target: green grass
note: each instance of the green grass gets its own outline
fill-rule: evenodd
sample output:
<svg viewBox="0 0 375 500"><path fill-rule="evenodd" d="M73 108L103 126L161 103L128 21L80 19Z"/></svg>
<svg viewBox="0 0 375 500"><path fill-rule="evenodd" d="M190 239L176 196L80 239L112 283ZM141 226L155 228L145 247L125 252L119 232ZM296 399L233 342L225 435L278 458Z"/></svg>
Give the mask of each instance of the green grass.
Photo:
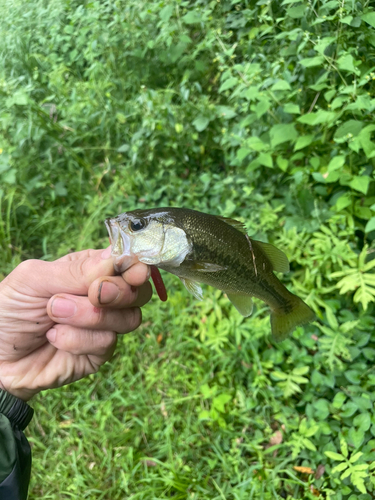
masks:
<svg viewBox="0 0 375 500"><path fill-rule="evenodd" d="M189 296L175 277L165 276L170 299L164 304L155 297L144 309L144 324L138 331L120 339L114 359L96 375L68 387L44 393L34 399L35 416L26 433L34 449L30 499L227 499L293 499L369 500L374 496L375 422L374 250L375 246L375 140L373 118L375 107L375 13L371 2L314 0L309 3L247 0L202 2L127 0L82 2L78 0L1 0L0 41L0 280L21 261L30 257L51 260L76 249L105 247L108 242L103 220L124 211L159 206L183 206L244 221L250 237L274 243L290 257L291 273L282 277L283 283L309 303L317 315L317 322L296 330L291 338L278 345L270 338L269 310L257 300L252 317L244 321L220 292L206 288L203 303Z"/></svg>
<svg viewBox="0 0 375 500"><path fill-rule="evenodd" d="M286 354L282 348L269 346L262 353L258 353L259 342L251 340L251 329L241 345L228 341L224 352L207 346L179 324L179 318L196 315L196 321L202 322L201 308L193 306L195 300L174 289L171 301L161 307L156 298L145 310L145 325L137 332L121 338L115 357L99 374L61 390L59 394L50 392L38 397L34 405L36 416L28 431L34 454L32 498L103 498L108 499L137 498L273 498L282 491L296 498L308 498L308 483L292 467L301 461L292 457L289 439L298 422L300 411L292 406L282 404L277 398L277 391L265 383L264 369L272 358L285 363ZM271 437L282 428L283 442L270 448ZM263 333L267 328L265 322L261 321Z"/></svg>

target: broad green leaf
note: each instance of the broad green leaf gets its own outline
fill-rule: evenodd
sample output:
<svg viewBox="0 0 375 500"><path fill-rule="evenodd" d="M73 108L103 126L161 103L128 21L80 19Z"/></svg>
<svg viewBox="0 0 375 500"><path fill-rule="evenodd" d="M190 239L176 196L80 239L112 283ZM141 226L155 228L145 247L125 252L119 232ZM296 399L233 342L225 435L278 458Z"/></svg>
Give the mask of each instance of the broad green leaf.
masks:
<svg viewBox="0 0 375 500"><path fill-rule="evenodd" d="M356 416L353 421L354 426L360 428L365 431L366 431L370 428L371 424L371 417L369 413L365 412L361 414Z"/></svg>
<svg viewBox="0 0 375 500"><path fill-rule="evenodd" d="M203 410L199 412L198 417L199 420L210 420L211 416L210 412L207 410Z"/></svg>
<svg viewBox="0 0 375 500"><path fill-rule="evenodd" d="M349 15L347 16L346 16L340 19L340 22L344 24L350 25L353 19L353 16Z"/></svg>
<svg viewBox="0 0 375 500"><path fill-rule="evenodd" d="M336 202L335 206L338 211L340 211L344 209L352 204L352 199L350 193L345 193L345 194L339 197Z"/></svg>
<svg viewBox="0 0 375 500"><path fill-rule="evenodd" d="M337 330L339 326L337 319L332 310L328 307L326 309L326 314L328 322L330 326L333 330Z"/></svg>
<svg viewBox="0 0 375 500"><path fill-rule="evenodd" d="M315 136L311 134L304 136L299 136L294 147L294 151L297 151L302 149L306 147L312 143L315 138Z"/></svg>
<svg viewBox="0 0 375 500"><path fill-rule="evenodd" d="M287 81L281 80L280 80L276 82L276 83L272 85L271 89L272 91L276 91L291 90L291 86L290 85Z"/></svg>
<svg viewBox="0 0 375 500"><path fill-rule="evenodd" d="M344 459L346 458L342 455L335 452L330 451L326 451L324 452L327 457L333 460L340 461L346 460Z"/></svg>
<svg viewBox="0 0 375 500"><path fill-rule="evenodd" d="M317 451L317 450L316 446L312 443L312 441L307 438L303 438L302 441L306 448L312 451Z"/></svg>
<svg viewBox="0 0 375 500"><path fill-rule="evenodd" d="M321 54L323 56L328 46L332 44L334 42L336 42L336 37L328 36L326 36L319 40L314 47L314 50Z"/></svg>
<svg viewBox="0 0 375 500"><path fill-rule="evenodd" d="M360 70L354 66L354 60L352 55L350 54L345 54L338 59L337 62L339 69L360 75Z"/></svg>
<svg viewBox="0 0 375 500"><path fill-rule="evenodd" d="M265 113L266 113L271 106L271 104L269 100L267 99L261 99L254 107L253 105L251 109L254 110L257 116L257 118L259 118Z"/></svg>
<svg viewBox="0 0 375 500"><path fill-rule="evenodd" d="M212 403L213 407L222 413L225 413L225 404L229 402L232 398L232 396L224 393L225 394L219 394L221 395L214 397Z"/></svg>
<svg viewBox="0 0 375 500"><path fill-rule="evenodd" d="M273 371L272 374L272 376L280 380L286 380L288 377L289 376L285 373L280 371Z"/></svg>
<svg viewBox="0 0 375 500"><path fill-rule="evenodd" d="M343 462L339 464L332 469L332 474L335 474L336 472L340 472L348 468L348 464L345 462Z"/></svg>
<svg viewBox="0 0 375 500"><path fill-rule="evenodd" d="M336 116L334 112L322 110L318 110L320 111L309 113L298 118L297 121L310 125L315 125L319 124L332 122Z"/></svg>
<svg viewBox="0 0 375 500"><path fill-rule="evenodd" d="M303 115L296 120L300 122L301 123L303 123L309 125L315 125L316 118L316 114L314 113L309 113L304 115Z"/></svg>
<svg viewBox="0 0 375 500"><path fill-rule="evenodd" d="M194 127L195 127L198 132L204 131L207 127L209 123L210 120L207 118L203 116L198 116L192 123Z"/></svg>
<svg viewBox="0 0 375 500"><path fill-rule="evenodd" d="M358 472L357 473L353 473L351 476L351 480L353 484L362 494L366 495L367 491L368 492L364 483L363 478L367 478L368 477L367 474L365 474L361 477Z"/></svg>
<svg viewBox="0 0 375 500"><path fill-rule="evenodd" d="M294 124L278 124L273 126L270 130L271 146L275 147L280 144L286 142L293 141L297 138L298 134L295 128Z"/></svg>
<svg viewBox="0 0 375 500"><path fill-rule="evenodd" d="M288 103L284 105L284 112L292 114L300 114L300 106L297 105L292 103Z"/></svg>
<svg viewBox="0 0 375 500"><path fill-rule="evenodd" d="M336 131L334 135L334 140L338 139L345 138L350 135L350 136L355 137L358 135L363 127L363 123L359 121L355 120L349 120L340 125L339 127Z"/></svg>
<svg viewBox="0 0 375 500"><path fill-rule="evenodd" d="M199 12L192 10L191 11L186 14L187 15L182 16L181 21L182 21L187 24L194 24L201 23L202 21L202 14L199 13Z"/></svg>
<svg viewBox="0 0 375 500"><path fill-rule="evenodd" d="M18 105L23 106L27 105L29 101L28 99L28 95L24 92L21 90L15 92L13 96L9 97L5 100L5 105L6 107L10 107L15 104Z"/></svg>
<svg viewBox="0 0 375 500"><path fill-rule="evenodd" d="M365 227L365 232L367 233L375 230L375 217L372 217L367 223Z"/></svg>
<svg viewBox="0 0 375 500"><path fill-rule="evenodd" d="M375 28L375 12L369 12L367 13L362 15L361 18L363 20L367 23L374 28Z"/></svg>
<svg viewBox="0 0 375 500"><path fill-rule="evenodd" d="M372 104L371 103L370 97L366 95L358 95L356 101L346 106L346 111L351 110L359 110L363 109L366 110L370 108L371 108Z"/></svg>
<svg viewBox="0 0 375 500"><path fill-rule="evenodd" d="M307 68L318 66L322 66L325 60L323 56L316 56L314 57L301 59L298 63Z"/></svg>
<svg viewBox="0 0 375 500"><path fill-rule="evenodd" d="M260 138L256 136L252 136L246 141L246 145L253 150L258 152L263 151L267 149L269 149L269 145L263 142Z"/></svg>
<svg viewBox="0 0 375 500"><path fill-rule="evenodd" d="M65 186L64 182L63 182L60 181L55 184L55 190L56 196L60 196L62 197L67 195L68 193L68 192Z"/></svg>
<svg viewBox="0 0 375 500"><path fill-rule="evenodd" d="M288 8L286 15L294 19L298 19L303 17L306 13L307 9L307 6L303 4L298 6Z"/></svg>
<svg viewBox="0 0 375 500"><path fill-rule="evenodd" d="M328 166L328 171L331 172L335 170L339 169L344 165L346 160L345 156L342 155L338 155L331 159L331 160Z"/></svg>
<svg viewBox="0 0 375 500"><path fill-rule="evenodd" d="M342 412L340 413L343 418L348 418L355 414L358 410L358 405L351 401L348 401L350 402L345 403L342 408Z"/></svg>
<svg viewBox="0 0 375 500"><path fill-rule="evenodd" d="M325 399L321 398L314 402L313 406L315 411L315 415L317 419L321 420L325 420L328 416L330 412L329 407L328 401Z"/></svg>
<svg viewBox="0 0 375 500"><path fill-rule="evenodd" d="M252 151L248 148L243 147L238 150L236 155L239 160L241 161L247 157Z"/></svg>
<svg viewBox="0 0 375 500"><path fill-rule="evenodd" d="M168 22L173 13L174 9L174 6L172 5L168 5L161 9L161 10L159 13L159 15L160 19L164 22Z"/></svg>
<svg viewBox="0 0 375 500"><path fill-rule="evenodd" d="M293 375L304 375L308 373L309 371L309 367L307 366L303 366L301 367L297 367L293 369Z"/></svg>
<svg viewBox="0 0 375 500"><path fill-rule="evenodd" d="M279 168L284 172L287 170L288 166L288 160L287 160L280 156L278 156L276 161Z"/></svg>
<svg viewBox="0 0 375 500"><path fill-rule="evenodd" d="M365 433L362 429L358 429L350 428L348 434L348 438L349 442L353 445L355 449L357 449L361 446L363 442L365 437Z"/></svg>
<svg viewBox="0 0 375 500"><path fill-rule="evenodd" d="M335 110L336 109L341 108L344 103L347 102L348 98L347 96L339 96L334 99L331 104L331 110Z"/></svg>
<svg viewBox="0 0 375 500"><path fill-rule="evenodd" d="M259 163L264 166L266 167L273 168L273 162L271 154L265 153L260 153L257 159L258 159Z"/></svg>
<svg viewBox="0 0 375 500"><path fill-rule="evenodd" d="M14 168L12 168L1 174L1 183L10 184L12 184L11 185L16 183L16 169Z"/></svg>
<svg viewBox="0 0 375 500"><path fill-rule="evenodd" d="M332 404L333 407L339 409L341 408L345 401L347 397L345 393L341 392L338 392L333 399Z"/></svg>
<svg viewBox="0 0 375 500"><path fill-rule="evenodd" d="M220 87L219 90L220 93L233 87L238 84L238 79L235 77L230 77L223 82Z"/></svg>
<svg viewBox="0 0 375 500"><path fill-rule="evenodd" d="M218 105L220 106L216 106L216 114L221 117L228 119L230 119L236 116L237 115L236 111L232 108L228 106L222 106Z"/></svg>
<svg viewBox="0 0 375 500"><path fill-rule="evenodd" d="M178 134L182 133L184 129L183 125L179 123L176 123L175 125L175 129Z"/></svg>
<svg viewBox="0 0 375 500"><path fill-rule="evenodd" d="M349 184L352 188L366 195L368 190L369 185L371 181L370 177L366 175L361 175L363 176L355 176Z"/></svg>

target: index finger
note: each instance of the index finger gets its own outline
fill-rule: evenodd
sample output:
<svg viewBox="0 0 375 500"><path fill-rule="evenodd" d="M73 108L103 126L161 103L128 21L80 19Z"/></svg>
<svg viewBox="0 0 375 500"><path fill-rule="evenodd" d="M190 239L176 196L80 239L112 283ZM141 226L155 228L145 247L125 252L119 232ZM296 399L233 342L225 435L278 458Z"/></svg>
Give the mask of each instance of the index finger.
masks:
<svg viewBox="0 0 375 500"><path fill-rule="evenodd" d="M130 267L124 272L122 274L123 279L130 285L138 287L147 281L150 277L151 271L149 266L141 262L137 262Z"/></svg>

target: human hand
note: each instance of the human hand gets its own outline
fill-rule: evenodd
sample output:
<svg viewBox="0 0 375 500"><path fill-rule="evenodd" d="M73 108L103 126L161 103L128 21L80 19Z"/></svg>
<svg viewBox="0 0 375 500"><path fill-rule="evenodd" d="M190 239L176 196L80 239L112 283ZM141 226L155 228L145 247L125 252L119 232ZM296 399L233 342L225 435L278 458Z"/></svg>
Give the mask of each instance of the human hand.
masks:
<svg viewBox="0 0 375 500"><path fill-rule="evenodd" d="M42 390L71 383L97 371L101 365L111 358L116 345L117 333L127 333L137 328L141 322L141 307L150 300L152 292L149 277L149 267L139 262L129 268L120 276L114 276L113 262L108 248L104 250L86 250L70 254L52 262L29 260L22 263L0 283L0 388L26 401Z"/></svg>

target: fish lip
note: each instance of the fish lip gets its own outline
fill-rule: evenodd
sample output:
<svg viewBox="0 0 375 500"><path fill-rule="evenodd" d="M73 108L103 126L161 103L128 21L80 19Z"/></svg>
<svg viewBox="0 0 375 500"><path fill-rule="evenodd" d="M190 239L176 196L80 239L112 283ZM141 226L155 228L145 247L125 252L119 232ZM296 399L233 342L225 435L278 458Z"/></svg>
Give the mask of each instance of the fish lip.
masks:
<svg viewBox="0 0 375 500"><path fill-rule="evenodd" d="M130 238L122 229L119 223L116 219L109 218L105 220L105 224L108 232L111 246L111 255L114 261L114 268L116 272L120 273L124 271L124 265L125 258L131 256L130 247Z"/></svg>

